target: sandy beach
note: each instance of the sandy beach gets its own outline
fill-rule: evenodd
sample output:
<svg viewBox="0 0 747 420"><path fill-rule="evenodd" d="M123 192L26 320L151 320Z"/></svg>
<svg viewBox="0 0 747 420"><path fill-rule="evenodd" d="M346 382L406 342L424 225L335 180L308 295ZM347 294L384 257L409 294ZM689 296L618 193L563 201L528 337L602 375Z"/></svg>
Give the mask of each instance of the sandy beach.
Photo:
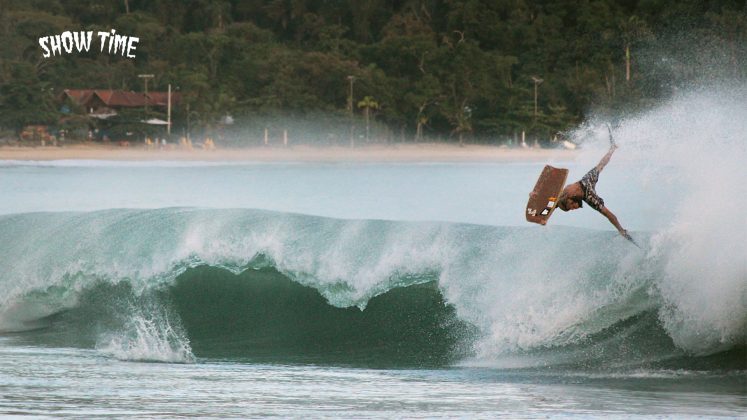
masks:
<svg viewBox="0 0 747 420"><path fill-rule="evenodd" d="M401 144L382 146L365 146L356 148L300 146L287 147L219 148L215 150L194 149L190 150L175 148L150 150L140 147L123 147L103 145L73 145L62 147L22 147L8 146L0 147L0 160L110 160L133 161L164 160L221 161L258 161L262 162L285 161L314 162L505 162L559 160L574 160L579 151L560 149L513 148L479 145L468 145L461 147L454 145L421 143L423 144Z"/></svg>

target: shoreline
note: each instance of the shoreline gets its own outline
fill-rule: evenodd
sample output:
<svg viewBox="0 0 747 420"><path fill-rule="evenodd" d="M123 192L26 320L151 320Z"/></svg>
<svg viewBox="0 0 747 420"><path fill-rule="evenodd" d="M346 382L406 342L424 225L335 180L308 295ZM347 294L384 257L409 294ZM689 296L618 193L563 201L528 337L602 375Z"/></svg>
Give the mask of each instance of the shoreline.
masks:
<svg viewBox="0 0 747 420"><path fill-rule="evenodd" d="M411 144L400 144L362 146L355 148L332 146L310 146L227 148L212 150L171 148L150 150L143 147L120 147L112 145L85 144L60 147L52 147L0 146L0 160L29 161L77 160L148 161L198 161L221 162L376 162L531 162L551 160L573 160L579 155L579 150L526 148L509 148L505 146L469 145L462 147L456 145L427 143Z"/></svg>

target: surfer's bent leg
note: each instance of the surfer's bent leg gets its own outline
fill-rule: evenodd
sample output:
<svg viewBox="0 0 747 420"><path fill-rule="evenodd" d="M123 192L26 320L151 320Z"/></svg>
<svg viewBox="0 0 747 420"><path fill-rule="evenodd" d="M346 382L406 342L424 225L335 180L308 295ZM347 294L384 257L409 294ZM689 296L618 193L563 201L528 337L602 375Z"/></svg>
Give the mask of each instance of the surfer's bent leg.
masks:
<svg viewBox="0 0 747 420"><path fill-rule="evenodd" d="M595 168L600 172L602 171L609 161L612 155L616 149L618 147L614 144L612 144L609 150L603 157L600 161Z"/></svg>

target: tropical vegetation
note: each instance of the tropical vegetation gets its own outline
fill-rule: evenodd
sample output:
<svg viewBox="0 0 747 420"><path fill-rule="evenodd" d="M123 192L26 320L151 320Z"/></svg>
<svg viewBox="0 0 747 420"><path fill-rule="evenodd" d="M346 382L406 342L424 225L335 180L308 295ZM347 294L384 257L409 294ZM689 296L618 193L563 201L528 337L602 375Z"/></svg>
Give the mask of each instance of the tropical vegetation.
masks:
<svg viewBox="0 0 747 420"><path fill-rule="evenodd" d="M746 80L747 26L744 0L243 0L1 0L0 5L0 126L16 131L29 124L57 124L61 118L58 94L66 88L143 90L138 74L155 74L149 89L165 91L169 83L183 98L174 112L175 132L194 131L231 139L238 144L260 143L264 129L288 129L295 138L327 144L347 144L353 135L358 141L439 141L503 143L515 139L521 132L544 141L584 120L591 112L614 115L653 104L700 77ZM109 31L140 37L134 60L97 51L43 58L37 38L72 30Z"/></svg>

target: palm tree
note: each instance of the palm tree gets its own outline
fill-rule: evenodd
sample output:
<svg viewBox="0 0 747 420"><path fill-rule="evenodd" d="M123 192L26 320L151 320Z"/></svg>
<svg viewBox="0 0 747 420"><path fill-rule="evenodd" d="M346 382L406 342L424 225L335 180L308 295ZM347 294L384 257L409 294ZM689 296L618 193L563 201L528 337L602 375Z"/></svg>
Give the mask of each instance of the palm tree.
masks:
<svg viewBox="0 0 747 420"><path fill-rule="evenodd" d="M619 26L622 32L622 37L624 45L625 54L626 76L626 83L630 83L631 77L631 45L638 40L647 37L651 32L645 21L634 15L633 15L629 18L621 22Z"/></svg>
<svg viewBox="0 0 747 420"><path fill-rule="evenodd" d="M423 135L423 127L427 124L429 119L426 115L420 114L419 114L417 119L416 122L417 123L416 128L416 132L415 141L416 143L420 141L422 141Z"/></svg>
<svg viewBox="0 0 747 420"><path fill-rule="evenodd" d="M375 101L373 97L369 96L365 96L363 100L358 103L358 107L363 109L366 120L366 140L368 143L370 131L370 110L373 109L375 110L379 108L379 104Z"/></svg>

